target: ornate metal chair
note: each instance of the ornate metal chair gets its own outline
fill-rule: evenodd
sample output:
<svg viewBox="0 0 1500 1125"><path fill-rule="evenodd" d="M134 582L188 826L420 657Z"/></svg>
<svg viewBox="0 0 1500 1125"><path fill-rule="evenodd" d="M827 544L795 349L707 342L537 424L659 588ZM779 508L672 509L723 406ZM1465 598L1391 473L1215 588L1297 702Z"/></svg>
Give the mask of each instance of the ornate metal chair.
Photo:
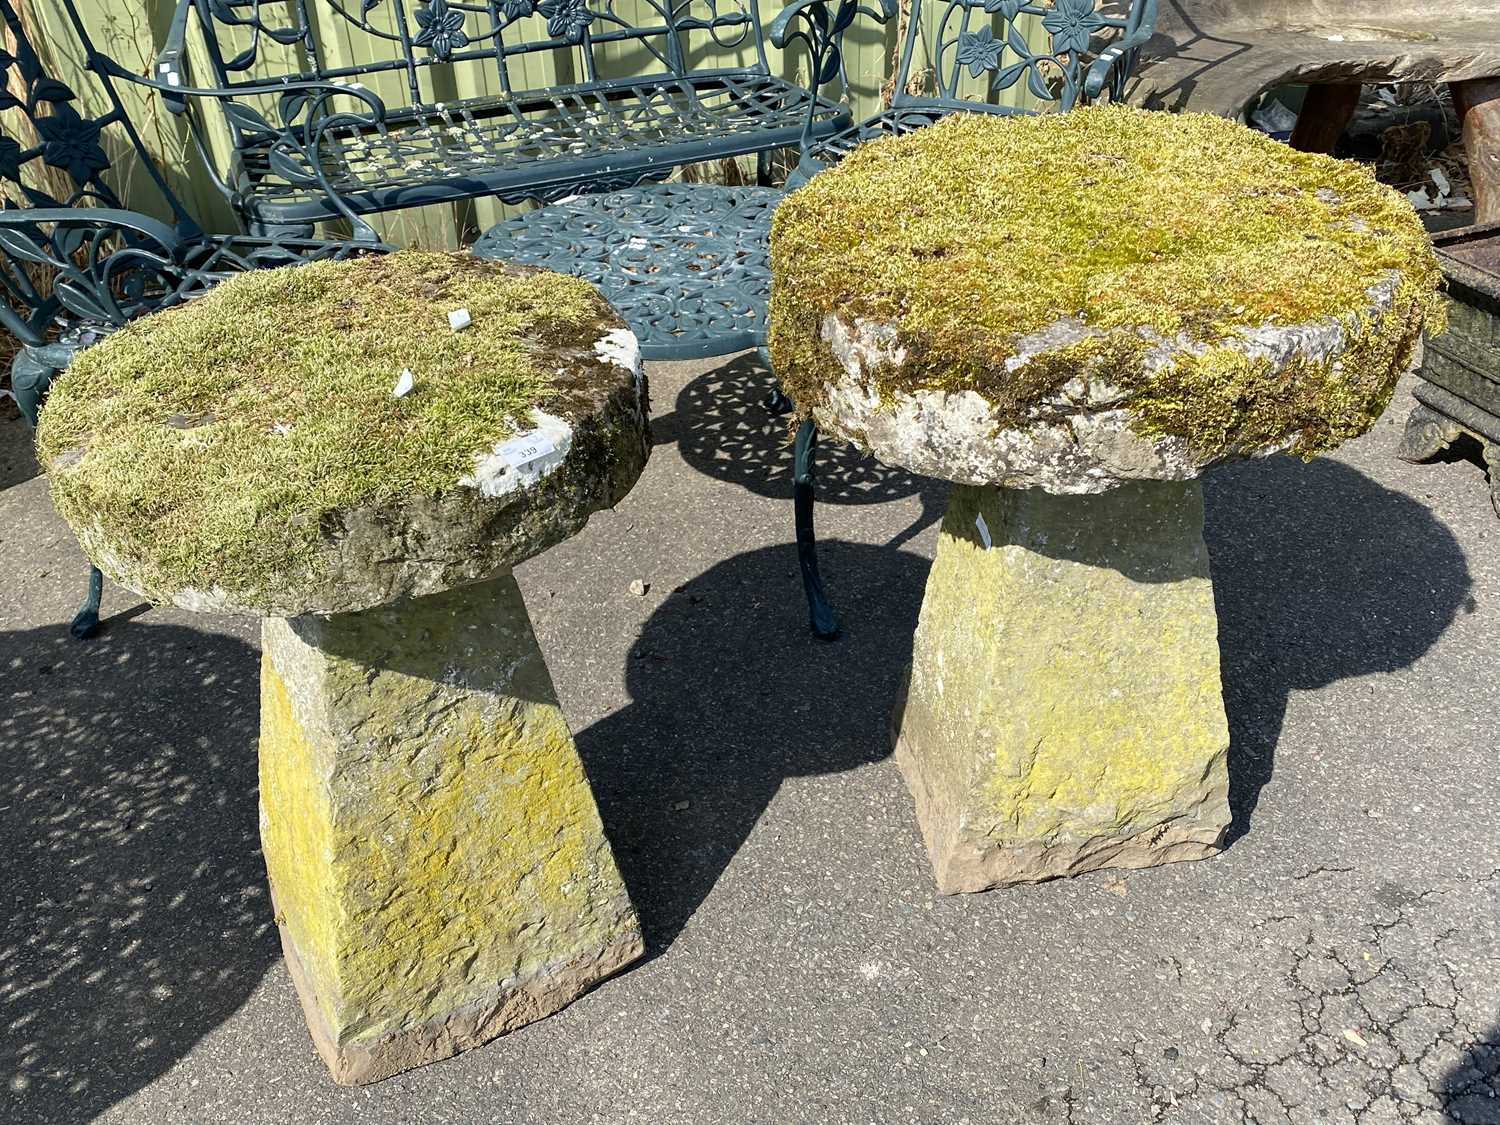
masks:
<svg viewBox="0 0 1500 1125"><path fill-rule="evenodd" d="M887 108L828 137L810 139L787 186L793 188L864 142L885 135L907 133L957 111L1011 114L1068 109L1106 94L1120 97L1141 49L1154 32L1157 0L1009 0L905 0L898 29L902 44ZM772 26L773 40L781 33L779 18Z"/></svg>
<svg viewBox="0 0 1500 1125"><path fill-rule="evenodd" d="M191 218L148 151L106 75L101 74L95 103L103 107L96 117L83 115L76 92L47 72L11 0L0 0L0 11L13 48L0 56L0 186L5 196L0 223L0 324L21 344L10 370L12 391L24 417L34 428L49 385L81 348L139 316L192 298L234 273L383 248L372 242L337 242L205 234ZM173 224L123 208L114 180L111 152L131 151ZM88 637L98 629L102 576L91 568L87 597L71 625L75 637Z"/></svg>

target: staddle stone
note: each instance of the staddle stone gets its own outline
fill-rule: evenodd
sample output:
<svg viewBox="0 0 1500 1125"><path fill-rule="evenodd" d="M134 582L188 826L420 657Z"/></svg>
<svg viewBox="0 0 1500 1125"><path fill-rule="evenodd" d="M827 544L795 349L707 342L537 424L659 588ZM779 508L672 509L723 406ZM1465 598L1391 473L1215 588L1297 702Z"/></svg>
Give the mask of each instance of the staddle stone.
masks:
<svg viewBox="0 0 1500 1125"><path fill-rule="evenodd" d="M893 718L894 743L943 892L972 891L1109 867L1138 867L1212 854L1228 826L1227 729L1220 689L1217 630L1198 478L1207 468L1237 458L1287 452L1309 457L1367 430L1386 407L1400 374L1414 366L1428 319L1439 319L1438 268L1424 230L1408 204L1359 167L1297 152L1220 118L1101 107L1023 119L961 114L904 137L874 141L788 197L773 219L770 351L779 376L800 410L826 430L898 466L955 482L914 638L911 677Z"/></svg>
<svg viewBox="0 0 1500 1125"><path fill-rule="evenodd" d="M241 274L195 301L139 320L78 355L51 391L37 440L55 503L96 565L119 584L151 599L191 610L283 616L360 610L489 578L579 531L593 512L616 504L636 481L649 453L643 410L645 390L635 338L594 288L573 277L456 254L405 253ZM467 308L473 324L461 332L449 327L447 312Z"/></svg>
<svg viewBox="0 0 1500 1125"><path fill-rule="evenodd" d="M57 506L101 569L136 592L189 609L262 616L260 811L262 840L282 944L316 1046L339 1083L369 1082L450 1055L553 1012L642 953L641 933L510 568L571 534L630 490L647 458L646 388L634 337L593 287L574 278L457 255L407 253L241 275L187 305L138 321L80 355L55 386L37 438ZM471 321L461 332L447 318L462 307Z"/></svg>

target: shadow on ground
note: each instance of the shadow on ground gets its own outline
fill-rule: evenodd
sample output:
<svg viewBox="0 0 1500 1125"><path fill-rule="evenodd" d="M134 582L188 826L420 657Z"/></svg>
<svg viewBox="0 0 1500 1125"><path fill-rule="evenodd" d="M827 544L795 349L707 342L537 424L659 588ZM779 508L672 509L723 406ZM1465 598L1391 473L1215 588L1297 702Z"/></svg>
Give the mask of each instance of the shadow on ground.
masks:
<svg viewBox="0 0 1500 1125"><path fill-rule="evenodd" d="M797 596L797 563L790 544L752 551L722 562L676 590L648 620L631 652L625 682L633 703L577 734L577 742L618 861L645 928L649 956L664 951L708 894L786 777L846 771L889 755L888 715L909 659L912 634L929 562L906 551L831 541L822 545L822 562L838 593L847 632L835 645L818 642L808 634Z"/></svg>
<svg viewBox="0 0 1500 1125"><path fill-rule="evenodd" d="M755 353L745 353L691 381L678 393L674 412L652 421L656 443L675 441L686 464L711 478L740 486L757 495L791 500L793 449L788 435L792 415L772 416L764 404L777 383ZM892 540L890 546L901 546L942 517L948 485L885 465L851 445L826 439L820 442L816 462L816 491L819 504L864 505L920 496L922 509L918 517Z"/></svg>
<svg viewBox="0 0 1500 1125"><path fill-rule="evenodd" d="M1463 1051L1458 1063L1443 1078L1438 1094L1446 1119L1456 1125L1497 1125L1500 1121L1500 1024L1496 1024Z"/></svg>
<svg viewBox="0 0 1500 1125"><path fill-rule="evenodd" d="M824 562L850 629L841 642L820 646L764 607L788 599L795 589L795 560L790 544L751 552L719 564L674 593L648 621L631 655L626 684L634 702L577 736L594 789L653 954L663 952L705 898L785 778L853 769L888 755L887 718L906 666L929 562L901 551L834 541L823 545ZM1289 694L1346 678L1406 668L1428 650L1466 601L1471 579L1455 539L1420 504L1339 463L1279 458L1222 471L1210 479L1207 529L1219 615L1226 704L1231 724L1231 840L1247 833L1261 790L1269 779Z"/></svg>
<svg viewBox="0 0 1500 1125"><path fill-rule="evenodd" d="M85 646L69 641L62 626L0 634L6 705L0 728L0 1122L84 1121L161 1075L243 1002L278 955L255 826L256 657L250 646L231 638L132 620ZM602 814L654 954L667 948L715 884L785 778L853 770L888 755L887 718L905 668L929 562L900 549L829 541L822 558L848 630L837 645L810 639L798 600L795 550L786 543L729 558L680 587L653 613L631 651L626 677L631 703L577 735ZM1289 692L1404 667L1421 657L1466 603L1470 577L1454 539L1421 505L1338 463L1274 460L1225 470L1210 479L1208 530L1220 616L1237 834L1245 833L1270 771ZM1454 1077L1455 1105L1473 1094L1471 1079Z"/></svg>
<svg viewBox="0 0 1500 1125"><path fill-rule="evenodd" d="M40 470L35 457L32 432L21 416L13 401L0 396L0 492L29 480L38 475Z"/></svg>
<svg viewBox="0 0 1500 1125"><path fill-rule="evenodd" d="M1472 612L1471 579L1462 551L1450 532L1419 502L1383 487L1349 466L1321 458L1305 465L1285 456L1225 468L1207 477L1205 538L1209 547L1219 621L1223 684L1231 732L1230 762L1232 821L1229 843L1248 833L1261 790L1270 779L1288 696L1292 691L1320 688L1345 678L1393 672L1411 665L1430 648L1459 611Z"/></svg>
<svg viewBox="0 0 1500 1125"><path fill-rule="evenodd" d="M161 1075L241 1004L279 954L257 841L256 804L257 655L241 641L175 627L121 621L86 645L71 641L62 625L0 634L5 710L0 716L0 1023L0 1119L10 1125L85 1121Z"/></svg>

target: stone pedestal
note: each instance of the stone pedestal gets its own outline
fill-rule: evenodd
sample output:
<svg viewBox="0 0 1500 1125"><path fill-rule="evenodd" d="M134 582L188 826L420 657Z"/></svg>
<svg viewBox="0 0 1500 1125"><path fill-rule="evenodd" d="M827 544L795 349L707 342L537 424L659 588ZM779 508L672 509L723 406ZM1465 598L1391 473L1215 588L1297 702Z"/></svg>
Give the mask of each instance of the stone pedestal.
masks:
<svg viewBox="0 0 1500 1125"><path fill-rule="evenodd" d="M451 1055L553 1012L643 953L639 928L513 577L356 613L265 620L260 757L261 832L283 946L318 1049L339 1083L365 1083Z"/></svg>
<svg viewBox="0 0 1500 1125"><path fill-rule="evenodd" d="M1136 481L1096 496L1059 496L1036 490L957 486L946 515L916 632L908 689L893 718L896 759L910 787L941 890L950 893L1044 880L1105 867L1142 867L1216 853L1229 822L1226 721L1220 690L1217 624L1202 525L1201 487L1195 482Z"/></svg>

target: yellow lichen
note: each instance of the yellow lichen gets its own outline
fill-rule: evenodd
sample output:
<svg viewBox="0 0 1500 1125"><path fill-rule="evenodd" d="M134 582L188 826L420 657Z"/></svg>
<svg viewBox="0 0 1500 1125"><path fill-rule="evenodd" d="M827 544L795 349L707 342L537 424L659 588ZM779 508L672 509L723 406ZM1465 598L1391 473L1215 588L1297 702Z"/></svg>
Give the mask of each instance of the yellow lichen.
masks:
<svg viewBox="0 0 1500 1125"><path fill-rule="evenodd" d="M633 939L636 925L577 751L528 625L519 589L509 575L490 584L415 600L398 609L334 616L318 627L319 648L310 645L285 621L266 625L261 754L263 844L276 900L331 1037L340 1045L364 1043L437 1020L596 957L604 949Z"/></svg>
<svg viewBox="0 0 1500 1125"><path fill-rule="evenodd" d="M1017 421L1075 373L1097 374L1129 393L1143 432L1184 437L1202 455L1274 445L1295 434L1300 453L1329 447L1368 428L1383 408L1424 327L1438 326L1440 271L1423 227L1408 204L1358 164L1297 152L1233 123L1207 114L1167 115L1108 105L1034 118L960 114L914 134L872 142L783 201L773 221L770 350L779 377L805 412L844 371L820 332L828 314L896 326L904 364L875 366L865 373L883 398L911 389L974 390L992 401L999 421ZM1228 343L1246 328L1344 321L1347 343L1340 354L1277 371ZM1021 338L1073 317L1096 333L1062 352L1045 352L1007 371ZM1368 317L1372 289L1397 277L1391 308ZM1146 361L1153 344L1171 343L1176 359L1155 370Z"/></svg>
<svg viewBox="0 0 1500 1125"><path fill-rule="evenodd" d="M263 576L315 565L322 520L331 513L449 489L473 469L474 456L527 422L531 406L568 413L551 392L559 360L574 349L582 362L593 362L592 342L619 321L599 294L582 280L449 254L406 252L389 256L254 272L231 279L195 301L140 320L80 353L52 390L41 419L37 442L60 514L150 573L150 587L254 591ZM467 307L473 326L457 333L448 325L447 312ZM401 398L392 394L403 368L414 373L414 389Z"/></svg>
<svg viewBox="0 0 1500 1125"><path fill-rule="evenodd" d="M1228 821L1227 721L1221 697L1218 634L1208 555L1202 539L1202 482L1134 481L1100 496L1052 497L1039 490L956 486L944 518L913 644L909 686L900 714L898 759L919 794L918 805L944 890L977 890L991 883L956 874L967 854L999 881L1030 881L1115 864L1120 849L1136 847L1162 828L1210 848Z"/></svg>
<svg viewBox="0 0 1500 1125"><path fill-rule="evenodd" d="M261 738L259 754L259 778L262 848L274 873L275 923L289 928L289 937L319 998L336 995L338 978L335 954L339 932L346 927L346 913L335 893L331 810L322 794L319 781L326 773L326 748L320 748L295 716L287 686L268 656L263 657L261 674Z"/></svg>

